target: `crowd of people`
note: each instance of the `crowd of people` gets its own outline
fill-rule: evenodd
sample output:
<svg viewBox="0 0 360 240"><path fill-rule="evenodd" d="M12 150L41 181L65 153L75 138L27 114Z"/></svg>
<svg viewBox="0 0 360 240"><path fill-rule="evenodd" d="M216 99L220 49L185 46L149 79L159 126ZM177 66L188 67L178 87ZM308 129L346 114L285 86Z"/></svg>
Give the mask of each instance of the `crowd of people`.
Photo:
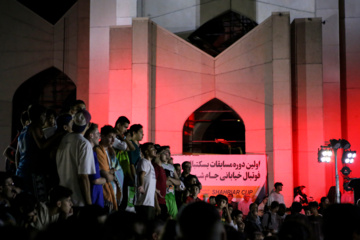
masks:
<svg viewBox="0 0 360 240"><path fill-rule="evenodd" d="M294 191L294 201L291 206L286 206L281 192L284 184L277 182L270 194L259 202L254 201L247 192L238 203L232 194L226 196L221 194L204 199L200 197L202 185L196 175L191 174L191 162L174 165L169 146L149 142L141 143L144 135L142 124L131 124L127 117L121 115L113 126L105 125L100 128L93 121L84 101L78 100L58 115L54 110L33 103L21 116L22 129L3 153L6 158L6 171L0 172L0 235L2 239L23 239L27 240L58 239L157 239L217 239L221 240L284 239L360 239L360 211L358 206L347 204L331 204L325 196L320 203L306 197L303 186Z"/></svg>

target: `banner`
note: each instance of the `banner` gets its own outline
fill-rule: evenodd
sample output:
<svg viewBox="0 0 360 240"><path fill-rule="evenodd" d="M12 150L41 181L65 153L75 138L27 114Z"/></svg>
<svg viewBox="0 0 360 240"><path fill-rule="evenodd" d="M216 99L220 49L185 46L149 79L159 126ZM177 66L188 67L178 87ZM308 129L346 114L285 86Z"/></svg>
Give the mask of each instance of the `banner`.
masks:
<svg viewBox="0 0 360 240"><path fill-rule="evenodd" d="M200 198L206 198L220 194L227 196L231 192L238 202L247 192L254 202L262 188L263 190L267 179L267 159L266 155L172 155L173 159L173 163L179 163L180 165L185 161L189 161L192 167L191 174L196 175L201 183L203 185L199 195Z"/></svg>

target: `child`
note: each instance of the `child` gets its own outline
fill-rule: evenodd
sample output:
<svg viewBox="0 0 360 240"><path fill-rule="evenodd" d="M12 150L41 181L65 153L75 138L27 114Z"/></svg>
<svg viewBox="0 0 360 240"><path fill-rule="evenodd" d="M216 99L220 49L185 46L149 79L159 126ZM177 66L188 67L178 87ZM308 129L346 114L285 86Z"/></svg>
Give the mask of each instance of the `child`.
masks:
<svg viewBox="0 0 360 240"><path fill-rule="evenodd" d="M196 202L198 201L202 201L199 197L198 199L198 195L200 192L200 188L199 184L192 184L190 187L190 194L186 199L186 203Z"/></svg>
<svg viewBox="0 0 360 240"><path fill-rule="evenodd" d="M225 196L221 194L220 194L215 197L216 203L216 208L219 212L222 222L231 224L231 219L228 208L228 198Z"/></svg>

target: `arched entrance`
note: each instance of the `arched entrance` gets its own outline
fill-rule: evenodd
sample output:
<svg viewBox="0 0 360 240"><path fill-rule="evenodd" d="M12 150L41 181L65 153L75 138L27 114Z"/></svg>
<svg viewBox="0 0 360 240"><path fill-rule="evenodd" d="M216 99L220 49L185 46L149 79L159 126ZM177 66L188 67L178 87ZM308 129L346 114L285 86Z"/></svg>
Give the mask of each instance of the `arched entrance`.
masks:
<svg viewBox="0 0 360 240"><path fill-rule="evenodd" d="M245 126L243 121L237 113L233 109L223 102L216 98L214 98L193 112L186 121L183 128L183 153L195 153L230 154L245 154Z"/></svg>
<svg viewBox="0 0 360 240"><path fill-rule="evenodd" d="M16 91L13 98L12 124L12 139L16 135L18 131L22 129L20 118L22 112L26 110L30 104L38 103L48 108L50 108L56 111L59 114L63 107L76 99L76 87L72 80L62 72L56 68L52 67L37 74L25 81Z"/></svg>

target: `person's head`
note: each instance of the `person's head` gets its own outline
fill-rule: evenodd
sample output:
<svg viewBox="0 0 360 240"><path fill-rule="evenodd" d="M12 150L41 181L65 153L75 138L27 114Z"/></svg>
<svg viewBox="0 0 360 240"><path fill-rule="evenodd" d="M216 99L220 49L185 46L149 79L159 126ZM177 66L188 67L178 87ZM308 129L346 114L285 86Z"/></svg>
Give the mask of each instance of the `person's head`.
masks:
<svg viewBox="0 0 360 240"><path fill-rule="evenodd" d="M56 125L56 112L52 109L47 109L46 114L45 128L46 127L55 127Z"/></svg>
<svg viewBox="0 0 360 240"><path fill-rule="evenodd" d="M93 147L99 145L100 133L98 128L98 124L92 123L90 123L88 128L84 135L85 138L89 140Z"/></svg>
<svg viewBox="0 0 360 240"><path fill-rule="evenodd" d="M46 117L46 113L47 109L43 106L39 104L33 104L28 107L28 112L29 118L31 122L32 123L39 126L43 127L45 123Z"/></svg>
<svg viewBox="0 0 360 240"><path fill-rule="evenodd" d="M244 196L244 200L245 202L249 202L250 198L250 194L246 193Z"/></svg>
<svg viewBox="0 0 360 240"><path fill-rule="evenodd" d="M0 174L0 194L1 198L7 201L10 201L16 197L15 185L12 177L11 174L7 172L1 171Z"/></svg>
<svg viewBox="0 0 360 240"><path fill-rule="evenodd" d="M237 209L234 209L231 214L231 218L235 224L237 224L243 222L243 212Z"/></svg>
<svg viewBox="0 0 360 240"><path fill-rule="evenodd" d="M168 160L169 161L171 157L170 146L166 145L161 147L163 148L165 153Z"/></svg>
<svg viewBox="0 0 360 240"><path fill-rule="evenodd" d="M197 196L200 192L200 188L199 184L192 184L193 185L190 185L189 189L191 197L192 196L196 196L197 198Z"/></svg>
<svg viewBox="0 0 360 240"><path fill-rule="evenodd" d="M271 201L270 210L273 212L277 212L279 209L279 202L277 201L273 201L272 203Z"/></svg>
<svg viewBox="0 0 360 240"><path fill-rule="evenodd" d="M215 199L216 201L216 205L221 209L225 207L226 207L226 206L228 203L228 198L225 196L221 194L218 194Z"/></svg>
<svg viewBox="0 0 360 240"><path fill-rule="evenodd" d="M151 142L147 142L143 144L142 143L140 147L141 151L146 159L151 160L156 157L156 151L154 145L155 144Z"/></svg>
<svg viewBox="0 0 360 240"><path fill-rule="evenodd" d="M314 201L311 202L310 201L308 206L311 213L313 214L318 212L319 205L318 202Z"/></svg>
<svg viewBox="0 0 360 240"><path fill-rule="evenodd" d="M21 223L32 223L36 222L37 218L37 207L38 203L36 197L28 192L24 191L25 192L22 192L17 195L16 196L12 202L12 207L18 211L17 216L17 217Z"/></svg>
<svg viewBox="0 0 360 240"><path fill-rule="evenodd" d="M75 133L85 133L86 130L91 119L91 115L90 114L87 110L83 109L80 109L80 110L76 112L73 118L73 120L72 131Z"/></svg>
<svg viewBox="0 0 360 240"><path fill-rule="evenodd" d="M72 208L73 204L71 200L72 192L73 194L72 190L66 187L59 185L52 188L49 192L49 206L57 208L59 210L56 212L60 213L67 218L73 214L73 210Z"/></svg>
<svg viewBox="0 0 360 240"><path fill-rule="evenodd" d="M221 221L219 213L213 205L207 203L200 201L202 202L197 202L191 203L187 205L179 211L177 224L176 228L177 234L179 240L197 240L201 239L214 240L222 240L226 239L224 225Z"/></svg>
<svg viewBox="0 0 360 240"><path fill-rule="evenodd" d="M115 125L114 129L115 128L118 134L124 135L124 134L127 130L129 127L130 121L127 117L123 116L120 116L117 120L115 124Z"/></svg>
<svg viewBox="0 0 360 240"><path fill-rule="evenodd" d="M188 186L193 185L191 184L196 184L197 182L197 177L194 175L188 175L185 179L185 185Z"/></svg>
<svg viewBox="0 0 360 240"><path fill-rule="evenodd" d="M75 115L79 110L86 109L86 105L84 101L79 99L74 101L73 101L70 106L70 113L71 115Z"/></svg>
<svg viewBox="0 0 360 240"><path fill-rule="evenodd" d="M267 205L268 200L268 196L265 196L262 200L261 202L265 205Z"/></svg>
<svg viewBox="0 0 360 240"><path fill-rule="evenodd" d="M251 203L249 206L249 210L250 212L254 211L254 209L258 210L258 204L254 202L255 203Z"/></svg>
<svg viewBox="0 0 360 240"><path fill-rule="evenodd" d="M20 121L23 127L24 127L30 124L30 119L27 111L23 111L20 118Z"/></svg>
<svg viewBox="0 0 360 240"><path fill-rule="evenodd" d="M234 209L234 208L232 204L228 204L229 215L230 214L231 214Z"/></svg>
<svg viewBox="0 0 360 240"><path fill-rule="evenodd" d="M182 169L184 174L186 175L190 174L191 170L191 162L187 161L184 161L182 164Z"/></svg>
<svg viewBox="0 0 360 240"><path fill-rule="evenodd" d="M157 151L158 154L161 162L166 164L167 162L168 164L168 155L165 147L164 146L160 146Z"/></svg>
<svg viewBox="0 0 360 240"><path fill-rule="evenodd" d="M228 197L228 202L231 203L233 198L233 194L231 193L229 193L227 197Z"/></svg>
<svg viewBox="0 0 360 240"><path fill-rule="evenodd" d="M101 133L101 139L100 143L102 146L107 148L112 146L115 140L116 134L116 130L110 125L106 125L102 127L101 130L100 135Z"/></svg>
<svg viewBox="0 0 360 240"><path fill-rule="evenodd" d="M176 163L174 164L173 165L178 176L182 175L181 174L181 168L180 164Z"/></svg>
<svg viewBox="0 0 360 240"><path fill-rule="evenodd" d="M309 207L310 206L303 206L303 209L306 216L310 216L312 213Z"/></svg>
<svg viewBox="0 0 360 240"><path fill-rule="evenodd" d="M283 184L280 182L276 182L274 185L275 191L278 192L282 191Z"/></svg>
<svg viewBox="0 0 360 240"><path fill-rule="evenodd" d="M286 205L284 203L280 203L279 205L279 209L277 213L279 216L284 216L286 212Z"/></svg>
<svg viewBox="0 0 360 240"><path fill-rule="evenodd" d="M214 196L210 196L209 198L209 202L210 204L215 206L216 204L216 197Z"/></svg>
<svg viewBox="0 0 360 240"><path fill-rule="evenodd" d="M135 124L131 125L131 126L129 130L133 140L137 141L141 141L142 140L144 135L143 130L143 126L140 124Z"/></svg>
<svg viewBox="0 0 360 240"><path fill-rule="evenodd" d="M73 119L72 115L67 113L62 113L64 114L59 115L56 120L57 126L57 131L66 132L72 132Z"/></svg>
<svg viewBox="0 0 360 240"><path fill-rule="evenodd" d="M322 197L320 201L320 207L325 208L330 204L329 198L327 197Z"/></svg>
<svg viewBox="0 0 360 240"><path fill-rule="evenodd" d="M291 212L292 214L296 213L300 213L302 209L302 206L300 202L293 202L291 206Z"/></svg>

